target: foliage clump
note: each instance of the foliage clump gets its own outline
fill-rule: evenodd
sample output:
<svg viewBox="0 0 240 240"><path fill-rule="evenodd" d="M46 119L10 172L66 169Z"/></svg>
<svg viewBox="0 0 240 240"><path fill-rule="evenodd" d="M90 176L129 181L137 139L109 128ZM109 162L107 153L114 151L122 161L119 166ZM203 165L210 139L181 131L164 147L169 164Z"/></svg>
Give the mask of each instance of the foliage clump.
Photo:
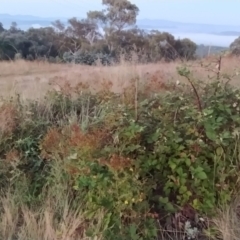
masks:
<svg viewBox="0 0 240 240"><path fill-rule="evenodd" d="M215 209L222 205L229 204L239 190L239 181L240 91L219 79L208 83L195 80L191 72L186 68L179 68L178 73L187 79L190 84L181 84L166 83L148 87L149 82L141 83L138 90L138 102L130 93L128 101L115 93L98 93L94 95L85 89L72 97L68 90L60 93L50 92L46 99L47 105L31 102L25 105L17 99L0 107L0 124L2 136L0 144L1 153L1 189L16 190L21 182L26 182L27 187L24 191L21 201L32 209L46 198L45 192L65 184L73 202L71 208L76 210L81 202L81 213L85 222L84 229L87 236L92 237L102 235L104 239L157 239L165 230L180 232L193 239L207 227L207 218L215 214ZM101 215L101 227L90 223L98 222ZM6 124L2 119L2 115L9 119ZM159 227L159 223L162 228L166 227L164 231ZM136 90L133 85L132 93ZM204 221L204 226L200 225Z"/></svg>

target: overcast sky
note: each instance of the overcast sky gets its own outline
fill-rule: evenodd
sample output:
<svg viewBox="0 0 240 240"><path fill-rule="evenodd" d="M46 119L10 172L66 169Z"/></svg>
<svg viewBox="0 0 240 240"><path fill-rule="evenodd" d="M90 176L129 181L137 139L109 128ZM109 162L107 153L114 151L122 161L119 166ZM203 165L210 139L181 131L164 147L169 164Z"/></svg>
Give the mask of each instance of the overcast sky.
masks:
<svg viewBox="0 0 240 240"><path fill-rule="evenodd" d="M240 25L240 16L239 12L240 8L240 0L130 0L139 7L140 13L138 18L161 19L185 22L200 23L204 23ZM87 11L92 10L98 10L102 9L101 0L0 0L0 13L31 15L37 16L58 18L61 17L71 17L75 16L81 18L85 17Z"/></svg>

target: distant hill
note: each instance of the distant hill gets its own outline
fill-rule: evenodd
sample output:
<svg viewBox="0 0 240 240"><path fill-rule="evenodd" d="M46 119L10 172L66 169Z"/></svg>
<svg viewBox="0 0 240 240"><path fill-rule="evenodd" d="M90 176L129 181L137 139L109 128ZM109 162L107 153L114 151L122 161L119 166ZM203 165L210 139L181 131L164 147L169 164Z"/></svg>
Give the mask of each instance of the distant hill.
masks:
<svg viewBox="0 0 240 240"><path fill-rule="evenodd" d="M194 33L215 34L221 34L225 35L226 32L236 33L238 35L240 29L240 25L236 26L232 25L219 25L209 24L191 23L187 23L171 21L159 19L140 19L137 21L137 25L142 28L148 29L155 28L167 29L171 29L175 32L183 32Z"/></svg>
<svg viewBox="0 0 240 240"><path fill-rule="evenodd" d="M225 32L215 33L216 35L225 36L240 36L240 31L223 31Z"/></svg>
<svg viewBox="0 0 240 240"><path fill-rule="evenodd" d="M46 18L29 15L16 15L4 14L0 14L0 22L2 22L3 26L8 29L11 25L12 22L16 22L18 25L18 27L24 30L26 30L32 27L33 26L37 25L41 27L46 27L50 25L54 21L58 19L56 18ZM67 22L67 19L62 18L63 22Z"/></svg>

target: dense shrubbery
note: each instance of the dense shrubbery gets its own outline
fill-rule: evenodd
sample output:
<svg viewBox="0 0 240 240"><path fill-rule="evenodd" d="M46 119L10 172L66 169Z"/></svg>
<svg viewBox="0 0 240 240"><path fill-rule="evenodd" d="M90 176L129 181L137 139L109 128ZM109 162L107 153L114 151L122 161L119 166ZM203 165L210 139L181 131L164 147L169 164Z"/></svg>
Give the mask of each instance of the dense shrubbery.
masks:
<svg viewBox="0 0 240 240"><path fill-rule="evenodd" d="M105 64L111 62L115 62L119 60L119 56L124 52L129 53L133 51L137 53L139 61L155 62L163 59L164 60L171 61L180 58L189 60L195 58L195 52L197 48L196 44L188 39L179 40L175 40L171 34L162 32L154 31L148 34L138 33L141 31L137 29L131 30L123 30L117 34L123 36L117 38L113 36L109 39L104 39L103 35L97 39L92 44L84 37L68 36L70 25L65 31L59 34L57 30L52 27L49 27L37 29L31 29L24 31L17 29L13 32L9 30L6 30L0 33L0 56L2 60L14 59L16 54L21 55L21 58L31 60L45 58L52 62L56 62L60 59L67 62L75 60L75 63L91 65L99 59ZM161 41L170 41L169 44L163 46L159 45ZM81 20L76 22L83 28Z"/></svg>
<svg viewBox="0 0 240 240"><path fill-rule="evenodd" d="M72 226L74 234L92 236L96 236L100 239L155 239L163 234L162 228L169 231L179 232L193 238L207 227L207 216L214 216L216 208L229 203L239 191L239 169L240 91L218 80L210 83L196 82L190 72L185 67L177 70L190 81L192 85L174 84L140 83L137 103L134 85L125 91L124 98L105 90L94 95L85 89L75 89L75 98L65 93L50 92L43 103L30 102L26 105L15 99L5 103L0 107L1 152L1 187L4 192L20 192L20 196L15 200L34 210L50 197L59 204L63 194L71 199L70 211L81 212L82 222ZM60 223L65 216L62 212L60 204L56 210L54 220ZM201 226L202 219L198 214L205 219L205 226ZM20 218L18 224L20 230L22 223ZM17 228L13 235L20 234ZM59 233L62 240L65 237ZM186 228L190 222L190 229ZM0 235L4 233L0 230Z"/></svg>
<svg viewBox="0 0 240 240"><path fill-rule="evenodd" d="M63 55L63 61L65 62L69 62L79 64L93 65L99 62L102 65L109 65L114 62L113 61L110 55L100 53L88 52L77 52L73 54L70 52L65 52Z"/></svg>

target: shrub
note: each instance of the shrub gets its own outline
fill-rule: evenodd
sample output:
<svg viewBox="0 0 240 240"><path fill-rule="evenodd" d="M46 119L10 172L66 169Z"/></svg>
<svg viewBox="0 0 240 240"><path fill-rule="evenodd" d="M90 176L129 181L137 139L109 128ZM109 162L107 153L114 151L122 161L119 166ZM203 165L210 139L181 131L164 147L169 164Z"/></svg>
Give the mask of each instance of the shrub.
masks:
<svg viewBox="0 0 240 240"><path fill-rule="evenodd" d="M101 234L106 239L155 239L159 234L159 223L166 224L170 218L171 228L184 232L189 236L199 233L200 227L194 230L194 225L199 223L196 219L197 214L204 216L214 215L216 207L228 204L239 190L239 168L240 90L232 88L229 84L223 84L220 80L207 83L196 81L187 69L178 69L179 74L186 77L190 85L163 84L164 91L157 92L155 88L153 94L145 93L151 89L147 85L140 88L137 104L132 97L133 89L126 90L125 95L129 95L129 101L123 100L121 96L104 92L93 95L88 91L76 91L72 97L69 85L62 93L51 92L46 99L47 106L32 102L25 106L20 103L5 105L0 109L0 120L3 127L8 133L1 143L1 153L3 157L1 178L3 178L3 188L10 184L14 189L20 181L27 181L28 187L24 201L31 206L45 198L44 192L65 181L65 187L73 200L73 211L81 201L82 207L81 215L86 222L86 234L91 237ZM1 111L12 120L5 126L1 116ZM60 167L58 179L54 174L56 163ZM101 214L101 226L96 227L88 222L98 222ZM18 123L11 116L16 114Z"/></svg>
<svg viewBox="0 0 240 240"><path fill-rule="evenodd" d="M95 65L98 61L103 65L110 65L112 61L111 56L107 54L102 53L88 52L80 51L72 54L71 52L66 52L63 54L63 58L65 62L69 62L81 64L91 65Z"/></svg>

